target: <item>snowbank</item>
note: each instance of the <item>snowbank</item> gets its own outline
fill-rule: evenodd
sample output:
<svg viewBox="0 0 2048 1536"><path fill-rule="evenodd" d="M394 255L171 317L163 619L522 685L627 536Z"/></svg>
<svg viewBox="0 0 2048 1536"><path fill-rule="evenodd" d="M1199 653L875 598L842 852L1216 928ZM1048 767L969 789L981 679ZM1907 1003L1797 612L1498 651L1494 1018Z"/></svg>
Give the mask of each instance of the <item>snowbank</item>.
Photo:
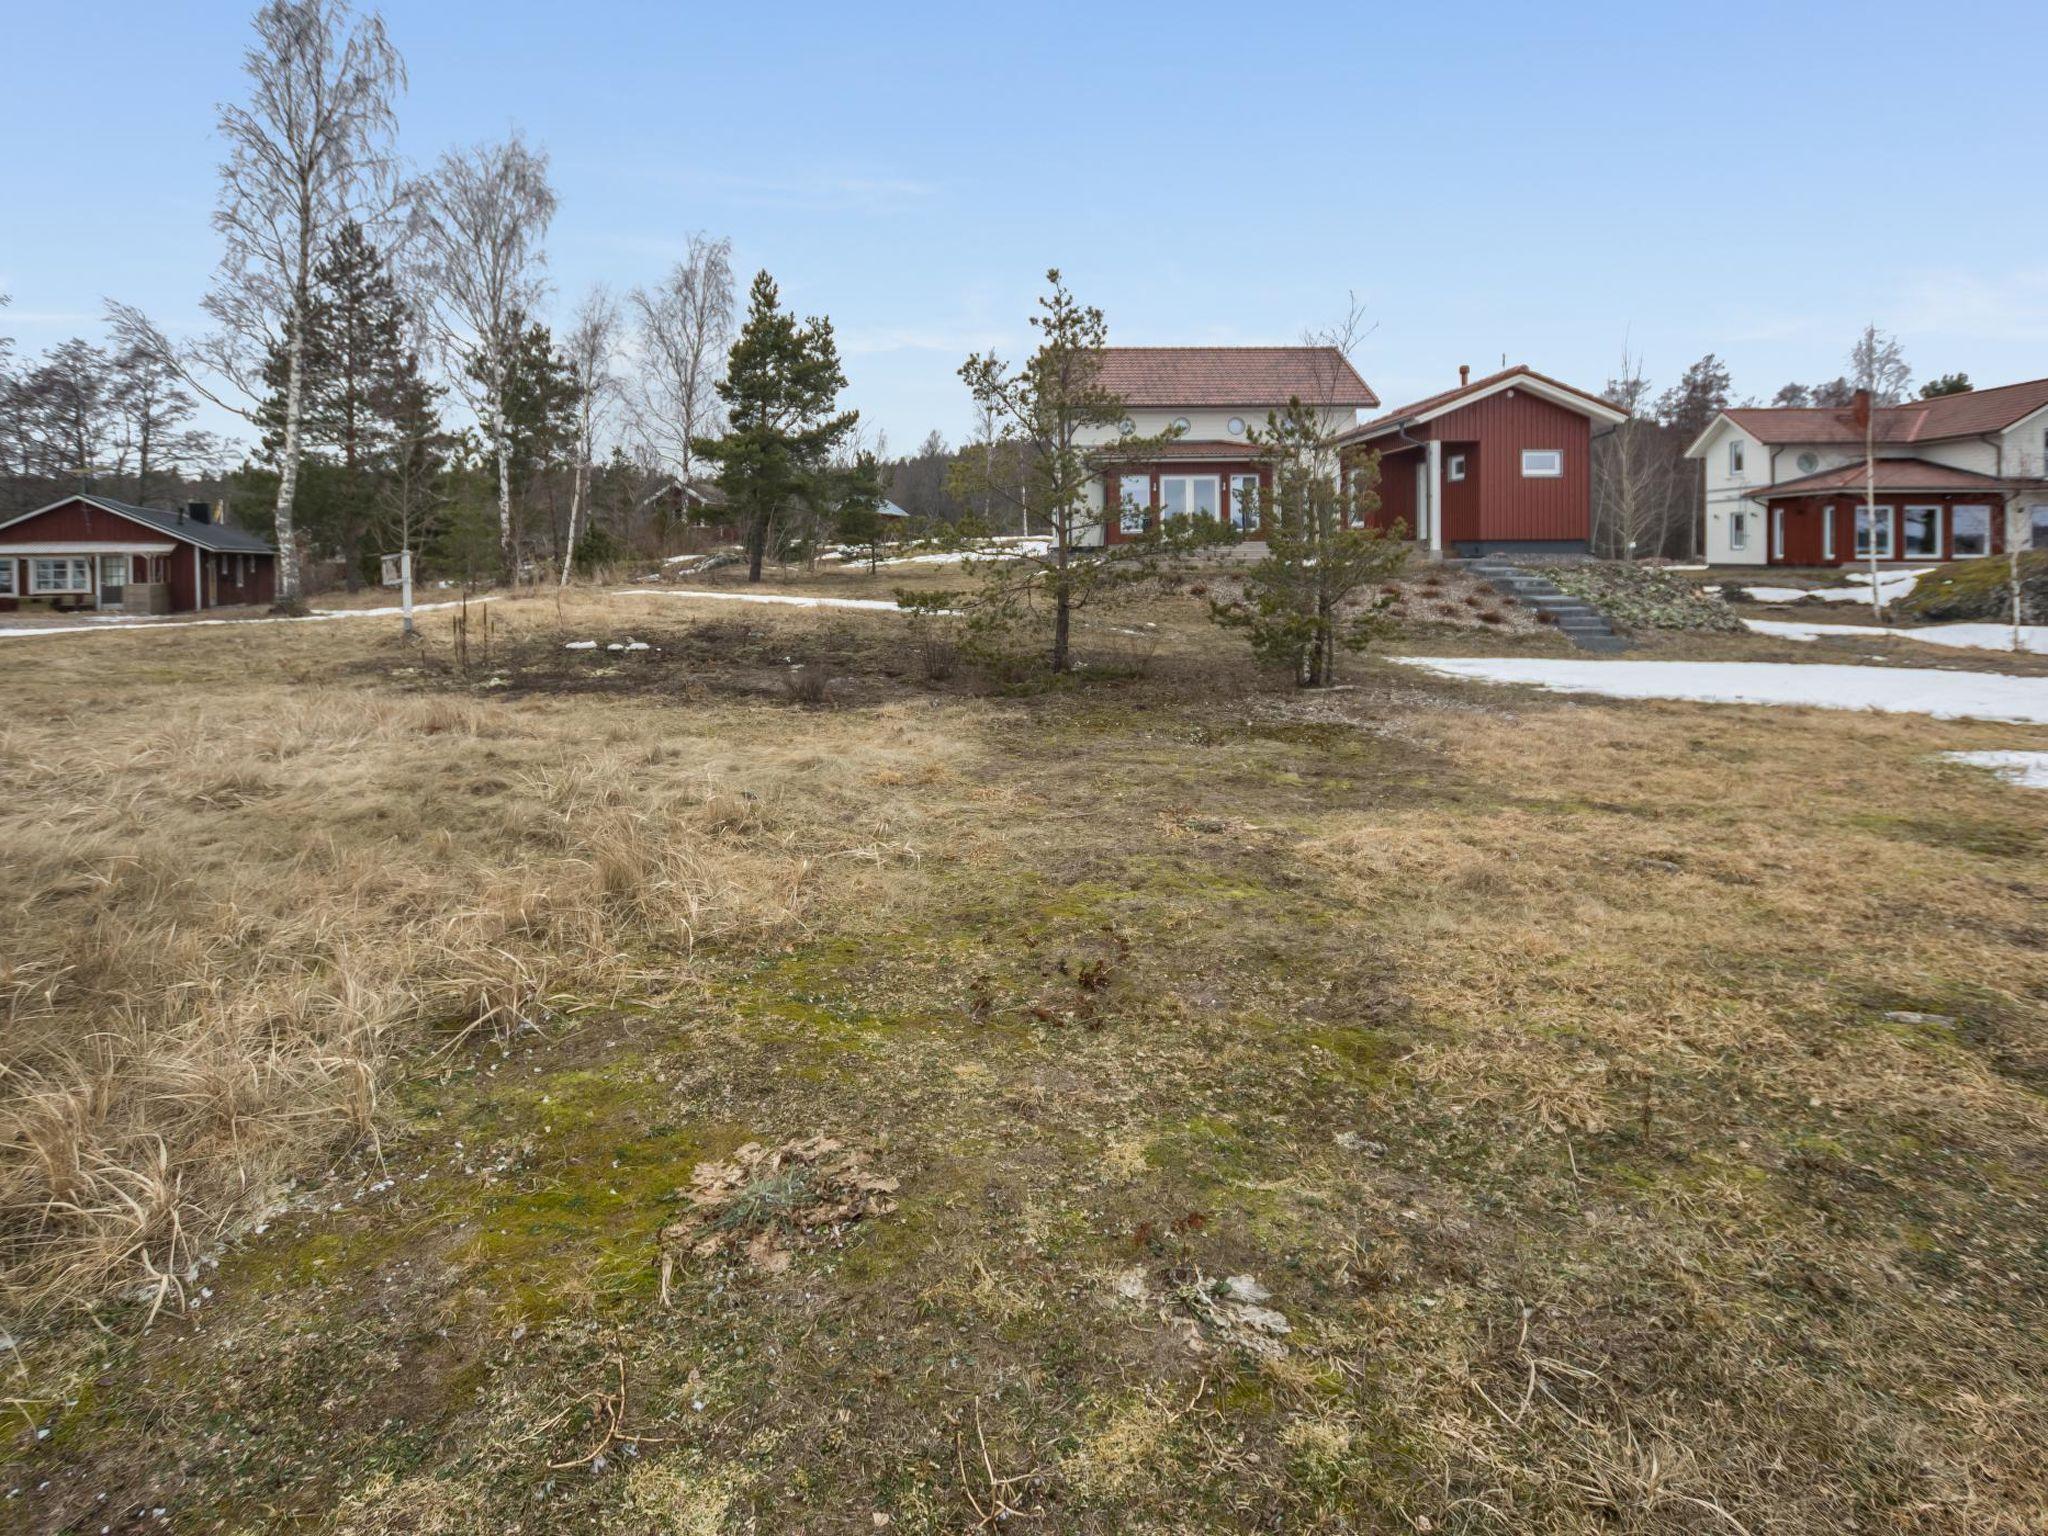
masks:
<svg viewBox="0 0 2048 1536"><path fill-rule="evenodd" d="M729 601L784 605L811 608L830 608L896 612L902 611L894 600L822 597L782 594L726 592L678 589L625 589L613 593L618 596L653 596L718 601Z"/></svg>
<svg viewBox="0 0 2048 1536"><path fill-rule="evenodd" d="M2024 787L2048 789L2048 751L1956 751L1941 754L1944 758L1988 769L2007 781Z"/></svg>
<svg viewBox="0 0 2048 1536"><path fill-rule="evenodd" d="M1795 706L1928 715L1937 718L2048 724L2048 679L1941 670L1788 663L1571 660L1540 658L1488 659L1401 657L1394 660L1442 675L1620 698Z"/></svg>
<svg viewBox="0 0 2048 1536"><path fill-rule="evenodd" d="M1743 619L1744 625L1752 631L1798 641L1809 641L1833 637L1899 637L1947 647L2011 652L2013 646L2011 626L1986 623L1959 623L1908 628L1873 625L1843 625L1801 621ZM2022 626L2020 632L2021 650L2038 654L2048 654L2048 626Z"/></svg>
<svg viewBox="0 0 2048 1536"><path fill-rule="evenodd" d="M98 616L88 622L74 625L0 628L0 638L23 638L41 635L118 632L122 630L251 625L263 623L308 623L357 618L391 618L403 615L402 605L372 608L316 611L298 616L263 615L238 618L195 619L172 619L143 616ZM414 615L461 606L459 600L414 605ZM491 595L470 598L471 607L495 599Z"/></svg>
<svg viewBox="0 0 2048 1536"><path fill-rule="evenodd" d="M1749 597L1757 602L1780 603L1795 602L1807 599L1825 602L1858 602L1868 605L1871 601L1871 577L1868 570L1845 572L1843 586L1809 589L1773 586L1757 586L1744 588ZM1928 574L1934 567L1879 571L1877 580L1880 599L1887 606L1911 591L1921 576Z"/></svg>

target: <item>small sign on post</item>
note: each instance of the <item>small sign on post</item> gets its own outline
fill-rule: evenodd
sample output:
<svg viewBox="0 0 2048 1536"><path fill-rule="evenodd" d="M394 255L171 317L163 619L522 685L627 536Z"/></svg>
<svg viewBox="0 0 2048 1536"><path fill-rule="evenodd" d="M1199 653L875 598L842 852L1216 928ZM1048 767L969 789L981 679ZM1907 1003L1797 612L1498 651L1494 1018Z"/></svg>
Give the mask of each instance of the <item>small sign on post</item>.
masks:
<svg viewBox="0 0 2048 1536"><path fill-rule="evenodd" d="M402 633L409 638L414 634L412 565L412 553L409 547L402 551L400 556L403 622Z"/></svg>

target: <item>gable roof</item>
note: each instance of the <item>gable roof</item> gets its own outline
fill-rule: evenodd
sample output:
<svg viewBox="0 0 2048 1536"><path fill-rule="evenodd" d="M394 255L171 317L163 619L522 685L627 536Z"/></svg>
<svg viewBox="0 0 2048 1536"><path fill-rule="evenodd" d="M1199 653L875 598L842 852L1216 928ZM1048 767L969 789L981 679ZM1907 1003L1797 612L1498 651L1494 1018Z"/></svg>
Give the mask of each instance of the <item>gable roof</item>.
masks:
<svg viewBox="0 0 2048 1536"><path fill-rule="evenodd" d="M0 523L0 530L75 501L81 501L182 541L215 552L275 555L275 548L260 536L224 524L195 522L173 511L143 507L88 493L75 493Z"/></svg>
<svg viewBox="0 0 2048 1536"><path fill-rule="evenodd" d="M1533 370L1526 365L1517 365L1415 402L1368 421L1344 434L1340 441L1357 442L1440 416L1511 388L1524 388L1556 405L1614 424L1627 419L1628 413L1608 401Z"/></svg>
<svg viewBox="0 0 2048 1536"><path fill-rule="evenodd" d="M2048 407L2048 377L1879 408L1875 413L1876 441L1889 444L1920 444L1999 432ZM1864 434L1847 407L1737 407L1724 410L1687 452L1692 455L1724 417L1763 444L1774 446L1825 443L1862 443Z"/></svg>
<svg viewBox="0 0 2048 1536"><path fill-rule="evenodd" d="M1134 407L1280 406L1297 397L1311 405L1372 408L1381 402L1338 348L1317 346L1213 346L1135 347L1104 347L1098 384Z"/></svg>
<svg viewBox="0 0 2048 1536"><path fill-rule="evenodd" d="M1878 458L1873 465L1876 490L1888 492L2002 491L2006 483L1993 476L1917 458ZM1766 500L1781 496L1820 493L1842 490L1862 492L1867 485L1865 465L1860 461L1766 486L1753 487L1746 493L1751 499Z"/></svg>

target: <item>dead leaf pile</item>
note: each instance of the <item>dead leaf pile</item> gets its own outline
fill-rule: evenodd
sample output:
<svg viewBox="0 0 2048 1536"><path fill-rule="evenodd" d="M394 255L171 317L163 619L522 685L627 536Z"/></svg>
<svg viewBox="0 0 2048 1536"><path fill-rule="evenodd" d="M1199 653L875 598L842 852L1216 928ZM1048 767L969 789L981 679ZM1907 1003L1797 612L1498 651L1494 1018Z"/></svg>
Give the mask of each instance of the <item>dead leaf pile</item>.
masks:
<svg viewBox="0 0 2048 1536"><path fill-rule="evenodd" d="M822 1134L768 1149L755 1142L741 1146L727 1160L702 1162L693 1171L690 1186L677 1192L690 1204L684 1215L662 1231L662 1295L665 1303L674 1264L680 1258L739 1257L768 1274L788 1269L795 1251L837 1241L852 1223L896 1210L897 1179L872 1175L855 1149Z"/></svg>

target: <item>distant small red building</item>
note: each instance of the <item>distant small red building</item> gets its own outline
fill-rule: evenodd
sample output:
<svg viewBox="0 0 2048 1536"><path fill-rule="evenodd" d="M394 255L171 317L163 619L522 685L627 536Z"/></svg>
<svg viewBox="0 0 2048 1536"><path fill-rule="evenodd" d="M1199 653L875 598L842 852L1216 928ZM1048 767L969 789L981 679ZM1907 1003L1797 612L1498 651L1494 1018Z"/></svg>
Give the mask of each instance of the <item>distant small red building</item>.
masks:
<svg viewBox="0 0 2048 1536"><path fill-rule="evenodd" d="M276 588L276 551L262 537L219 523L208 503L192 503L176 511L140 507L96 495L76 494L0 523L0 612L97 610L136 613L189 612L224 606L272 603Z"/></svg>
<svg viewBox="0 0 2048 1536"><path fill-rule="evenodd" d="M1376 450L1380 457L1379 525L1404 524L1414 539L1433 553L1471 557L1489 553L1565 554L1587 552L1591 528L1591 443L1594 426L1613 427L1628 418L1620 407L1518 365L1476 381L1462 367L1460 386L1374 418L1344 433L1339 442L1348 468Z"/></svg>

